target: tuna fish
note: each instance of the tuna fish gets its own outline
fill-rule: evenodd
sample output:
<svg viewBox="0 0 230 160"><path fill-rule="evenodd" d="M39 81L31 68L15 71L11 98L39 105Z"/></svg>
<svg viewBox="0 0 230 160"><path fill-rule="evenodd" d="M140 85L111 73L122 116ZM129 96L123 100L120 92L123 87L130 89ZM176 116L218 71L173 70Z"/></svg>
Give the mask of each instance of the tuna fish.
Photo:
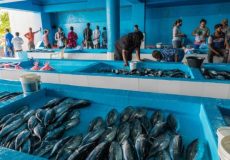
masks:
<svg viewBox="0 0 230 160"><path fill-rule="evenodd" d="M71 111L69 115L68 116L70 120L73 119L79 118L80 116L80 112L79 111L75 109L76 110Z"/></svg>
<svg viewBox="0 0 230 160"><path fill-rule="evenodd" d="M175 132L177 131L178 127L178 123L176 118L171 114L169 114L167 118L167 124L172 131Z"/></svg>
<svg viewBox="0 0 230 160"><path fill-rule="evenodd" d="M52 109L52 108L60 103L66 99L65 97L63 98L55 98L51 100L46 104L41 108L43 109Z"/></svg>
<svg viewBox="0 0 230 160"><path fill-rule="evenodd" d="M159 122L155 124L155 125L150 132L150 136L152 137L156 137L160 134L166 130L166 122Z"/></svg>
<svg viewBox="0 0 230 160"><path fill-rule="evenodd" d="M38 119L42 124L46 113L46 111L42 109L38 109L36 112L36 114L35 114L37 119Z"/></svg>
<svg viewBox="0 0 230 160"><path fill-rule="evenodd" d="M35 110L31 110L29 111L25 114L24 115L23 117L24 121L28 121L30 117L34 115L36 112Z"/></svg>
<svg viewBox="0 0 230 160"><path fill-rule="evenodd" d="M159 136L155 138L149 152L149 156L153 156L157 154L157 153L162 151L168 148L170 142L170 138L171 138L168 133L166 133L164 134Z"/></svg>
<svg viewBox="0 0 230 160"><path fill-rule="evenodd" d="M127 140L124 140L122 144L123 158L125 160L138 160L137 154L135 149L129 140L130 139L125 139Z"/></svg>
<svg viewBox="0 0 230 160"><path fill-rule="evenodd" d="M77 149L72 153L68 159L69 160L85 160L90 152L93 150L96 145L94 144L96 143L88 143L84 145L83 145Z"/></svg>
<svg viewBox="0 0 230 160"><path fill-rule="evenodd" d="M150 121L152 124L153 125L157 124L159 122L163 122L163 115L161 111L157 111L153 113L150 119Z"/></svg>
<svg viewBox="0 0 230 160"><path fill-rule="evenodd" d="M103 134L105 130L104 128L100 128L98 129L88 133L83 139L82 141L82 145L89 144L87 143L92 143L99 139Z"/></svg>
<svg viewBox="0 0 230 160"><path fill-rule="evenodd" d="M115 124L118 120L119 113L118 112L116 109L113 109L107 114L106 121L107 126L111 126Z"/></svg>
<svg viewBox="0 0 230 160"><path fill-rule="evenodd" d="M45 127L52 123L54 121L55 117L55 111L52 109L48 110L45 114L45 115L43 123Z"/></svg>
<svg viewBox="0 0 230 160"><path fill-rule="evenodd" d="M8 134L6 138L2 140L2 144L6 143L13 139L14 138L20 133L24 130L26 129L26 124L21 125L20 127Z"/></svg>
<svg viewBox="0 0 230 160"><path fill-rule="evenodd" d="M62 135L63 135L65 130L65 126L60 126L62 127L57 128L52 131L48 132L44 138L46 140L52 140L62 137Z"/></svg>
<svg viewBox="0 0 230 160"><path fill-rule="evenodd" d="M111 143L111 145L109 151L109 160L122 160L123 159L122 150L122 149L119 143L114 141Z"/></svg>
<svg viewBox="0 0 230 160"><path fill-rule="evenodd" d="M40 149L37 155L43 157L45 157L45 155L49 154L52 150L56 142L55 141L53 142L49 142L45 145L44 146L44 147Z"/></svg>
<svg viewBox="0 0 230 160"><path fill-rule="evenodd" d="M24 121L22 118L17 119L19 120L14 121L10 124L4 127L0 132L0 138L1 138L8 134L12 131L16 129L22 125Z"/></svg>
<svg viewBox="0 0 230 160"><path fill-rule="evenodd" d="M22 114L16 114L14 115L7 120L2 126L2 128L3 128L8 125L12 123L12 122L17 120L23 117Z"/></svg>
<svg viewBox="0 0 230 160"><path fill-rule="evenodd" d="M72 119L64 123L63 125L63 127L64 125L66 130L70 129L74 127L80 123L80 118L75 118L77 119Z"/></svg>
<svg viewBox="0 0 230 160"><path fill-rule="evenodd" d="M134 142L135 142L137 137L141 134L142 134L142 129L141 122L137 119L135 119L131 124L131 130L130 134L131 132L131 137Z"/></svg>
<svg viewBox="0 0 230 160"><path fill-rule="evenodd" d="M146 136L147 135L141 134L136 138L135 144L135 148L137 153L138 159L139 160L145 160L146 156L147 157L149 149L149 142Z"/></svg>
<svg viewBox="0 0 230 160"><path fill-rule="evenodd" d="M186 150L186 160L195 160L197 156L198 152L198 149L199 141L200 140L196 139L195 140L191 142L188 146Z"/></svg>
<svg viewBox="0 0 230 160"><path fill-rule="evenodd" d="M81 135L76 136L70 140L70 141L65 144L65 147L69 150L74 150L78 148L82 142L83 138L84 137L80 134Z"/></svg>
<svg viewBox="0 0 230 160"><path fill-rule="evenodd" d="M75 104L70 107L73 109L77 109L86 107L90 105L92 103L90 101L86 100L78 100L74 103Z"/></svg>
<svg viewBox="0 0 230 160"><path fill-rule="evenodd" d="M120 144L130 136L130 124L127 122L123 123L123 124L119 126L117 135L117 139Z"/></svg>
<svg viewBox="0 0 230 160"><path fill-rule="evenodd" d="M14 116L14 113L9 113L11 114L8 114L1 118L0 122L0 126L1 125L4 123L13 116Z"/></svg>
<svg viewBox="0 0 230 160"><path fill-rule="evenodd" d="M138 119L143 117L146 116L147 112L145 109L142 108L138 108L133 111L135 112L132 112L132 113L129 120L132 121L134 119Z"/></svg>
<svg viewBox="0 0 230 160"><path fill-rule="evenodd" d="M27 139L24 143L20 148L20 151L26 153L30 154L32 149L32 144L30 143L32 143L30 139Z"/></svg>
<svg viewBox="0 0 230 160"><path fill-rule="evenodd" d="M29 110L29 106L22 106L24 107L20 107L15 113L16 114L24 114L28 112Z"/></svg>
<svg viewBox="0 0 230 160"><path fill-rule="evenodd" d="M134 108L129 106L130 107L126 107L121 114L120 119L121 123L126 122L127 122L134 111Z"/></svg>
<svg viewBox="0 0 230 160"><path fill-rule="evenodd" d="M37 124L37 125L33 130L35 136L39 138L40 142L41 141L45 134L45 130L44 126L43 128L41 124Z"/></svg>
<svg viewBox="0 0 230 160"><path fill-rule="evenodd" d="M60 151L59 151L56 157L55 156L55 160L66 160L70 157L73 152L72 150L64 149Z"/></svg>
<svg viewBox="0 0 230 160"><path fill-rule="evenodd" d="M15 149L18 150L21 145L26 141L28 140L26 139L28 139L30 135L30 131L26 129L26 130L23 131L19 134L18 135L16 138Z"/></svg>
<svg viewBox="0 0 230 160"><path fill-rule="evenodd" d="M182 154L183 148L182 137L179 135L174 135L171 141L169 146L169 150L170 156L172 160L176 160L180 159L180 158Z"/></svg>
<svg viewBox="0 0 230 160"><path fill-rule="evenodd" d="M37 118L34 116L30 117L30 119L28 121L28 129L32 131L36 126L37 126L38 122Z"/></svg>
<svg viewBox="0 0 230 160"><path fill-rule="evenodd" d="M106 141L111 142L115 139L117 132L117 127L115 126L111 127L108 127L107 129L101 137L100 140L100 142Z"/></svg>
<svg viewBox="0 0 230 160"><path fill-rule="evenodd" d="M100 160L104 159L107 155L106 153L105 155L106 151L107 149L108 151L109 143L108 141L105 141L96 146L93 150L88 156L86 159L87 160Z"/></svg>
<svg viewBox="0 0 230 160"><path fill-rule="evenodd" d="M97 117L91 121L89 125L88 130L90 132L99 128L104 127L104 122L102 117Z"/></svg>
<svg viewBox="0 0 230 160"><path fill-rule="evenodd" d="M140 120L142 128L142 133L145 134L149 134L149 132L152 127L152 125L150 121L147 116L145 116L140 119Z"/></svg>
<svg viewBox="0 0 230 160"><path fill-rule="evenodd" d="M68 118L68 114L70 113L66 112L64 113L54 121L56 122L54 123L53 124L48 126L47 129L47 130L51 131L55 129L56 128L60 127Z"/></svg>
<svg viewBox="0 0 230 160"><path fill-rule="evenodd" d="M65 143L69 141L72 137L68 136L69 137L66 137L58 141L54 146L50 154L51 157L57 153L58 153L58 152L61 147L65 145Z"/></svg>

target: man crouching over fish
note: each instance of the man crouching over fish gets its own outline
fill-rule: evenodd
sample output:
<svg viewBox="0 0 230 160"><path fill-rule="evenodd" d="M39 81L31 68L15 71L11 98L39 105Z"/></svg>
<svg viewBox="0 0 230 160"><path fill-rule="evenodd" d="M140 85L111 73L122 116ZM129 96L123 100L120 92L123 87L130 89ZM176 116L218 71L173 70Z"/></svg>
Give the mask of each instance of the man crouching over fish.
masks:
<svg viewBox="0 0 230 160"><path fill-rule="evenodd" d="M141 43L143 40L143 36L142 32L132 32L134 33L129 33L129 34L124 36L119 40L116 42L115 47L115 54L114 56L115 60L123 60L125 66L128 66L128 61L131 61L132 59L132 54L135 49L136 51L136 56L138 61L141 61L140 54L140 49Z"/></svg>

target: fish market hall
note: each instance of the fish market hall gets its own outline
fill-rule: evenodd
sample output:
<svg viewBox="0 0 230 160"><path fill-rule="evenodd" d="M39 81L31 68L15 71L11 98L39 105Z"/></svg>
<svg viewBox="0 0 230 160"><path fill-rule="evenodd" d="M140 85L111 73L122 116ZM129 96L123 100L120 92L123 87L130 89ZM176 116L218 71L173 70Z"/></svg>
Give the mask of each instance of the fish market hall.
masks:
<svg viewBox="0 0 230 160"><path fill-rule="evenodd" d="M230 160L230 8L230 0L201 0L197 1L185 0L58 0L1 0L0 6L0 159L7 160Z"/></svg>

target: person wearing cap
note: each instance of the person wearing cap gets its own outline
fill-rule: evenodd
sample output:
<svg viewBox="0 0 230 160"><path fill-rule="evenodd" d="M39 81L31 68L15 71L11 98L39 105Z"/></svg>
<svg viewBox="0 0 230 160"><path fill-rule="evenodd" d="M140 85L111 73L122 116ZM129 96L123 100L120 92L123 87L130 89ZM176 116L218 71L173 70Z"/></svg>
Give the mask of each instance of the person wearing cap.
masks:
<svg viewBox="0 0 230 160"><path fill-rule="evenodd" d="M136 53L136 56L138 61L141 61L140 54L140 49L141 43L143 40L143 34L141 34L138 32L132 32L122 37L116 42L115 47L114 59L117 60L123 60L124 62L124 66L128 66L128 61L131 61L132 59L132 54L135 49Z"/></svg>
<svg viewBox="0 0 230 160"><path fill-rule="evenodd" d="M200 26L195 29L192 34L194 37L195 35L194 47L195 49L199 49L199 48L202 43L206 43L206 39L210 36L210 31L208 27L206 27L206 25L207 21L205 19L201 19L200 24Z"/></svg>
<svg viewBox="0 0 230 160"><path fill-rule="evenodd" d="M223 63L227 63L228 59L228 50L226 50L226 39L225 35L222 31L222 24L216 24L214 28L215 28L215 30L214 34L209 37L208 42L209 46L208 61L209 63L213 63L213 57L215 56L219 57L223 57Z"/></svg>

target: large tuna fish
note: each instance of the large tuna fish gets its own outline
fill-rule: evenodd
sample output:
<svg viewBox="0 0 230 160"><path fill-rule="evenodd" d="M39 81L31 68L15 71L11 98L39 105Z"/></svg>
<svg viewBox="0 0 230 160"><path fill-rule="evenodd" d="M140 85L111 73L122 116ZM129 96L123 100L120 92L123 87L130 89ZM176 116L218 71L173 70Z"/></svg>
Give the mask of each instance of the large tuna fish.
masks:
<svg viewBox="0 0 230 160"><path fill-rule="evenodd" d="M109 142L107 141L105 141L96 146L93 150L88 156L86 159L87 160L101 160L105 158L107 158L107 154L106 153L108 149L109 145Z"/></svg>
<svg viewBox="0 0 230 160"><path fill-rule="evenodd" d="M112 141L112 143L109 150L109 160L123 160L122 149L119 143L114 141L113 143Z"/></svg>
<svg viewBox="0 0 230 160"><path fill-rule="evenodd" d="M118 120L119 113L118 112L116 109L112 109L107 115L106 118L106 122L107 126L111 126L115 124Z"/></svg>

